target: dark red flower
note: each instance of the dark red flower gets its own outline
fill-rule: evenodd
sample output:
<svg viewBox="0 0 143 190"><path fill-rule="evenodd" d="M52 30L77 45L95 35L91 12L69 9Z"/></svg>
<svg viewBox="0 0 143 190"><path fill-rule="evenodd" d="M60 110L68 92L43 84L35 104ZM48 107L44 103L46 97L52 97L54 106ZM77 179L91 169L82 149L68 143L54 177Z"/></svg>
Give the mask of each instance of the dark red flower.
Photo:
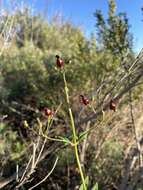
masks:
<svg viewBox="0 0 143 190"><path fill-rule="evenodd" d="M109 106L111 111L112 109L115 113L116 109L116 105L115 101L111 99L110 102Z"/></svg>
<svg viewBox="0 0 143 190"><path fill-rule="evenodd" d="M63 62L62 57L61 59L59 55L56 55L56 60L57 58L56 63L57 67L59 68L63 68L64 64L64 60Z"/></svg>
<svg viewBox="0 0 143 190"><path fill-rule="evenodd" d="M44 112L45 116L50 117L54 116L53 115L53 112L49 109L48 108L44 108Z"/></svg>
<svg viewBox="0 0 143 190"><path fill-rule="evenodd" d="M80 95L81 101L82 104L87 105L90 103L88 98L82 95Z"/></svg>

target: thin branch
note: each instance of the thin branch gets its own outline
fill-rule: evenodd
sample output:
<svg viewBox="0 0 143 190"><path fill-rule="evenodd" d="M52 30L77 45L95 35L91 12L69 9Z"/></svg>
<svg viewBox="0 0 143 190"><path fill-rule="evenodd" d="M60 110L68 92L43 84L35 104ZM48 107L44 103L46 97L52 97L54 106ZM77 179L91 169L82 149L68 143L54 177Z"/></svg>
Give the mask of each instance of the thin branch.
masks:
<svg viewBox="0 0 143 190"><path fill-rule="evenodd" d="M140 143L139 141L137 132L135 123L133 111L132 96L132 92L130 89L129 94L129 98L130 112L132 123L133 130L135 138L136 144L138 150L139 160L139 167L142 168L143 167L143 163L142 154Z"/></svg>
<svg viewBox="0 0 143 190"><path fill-rule="evenodd" d="M113 97L114 100L118 100L119 101L123 96L124 95L127 93L128 93L128 91L134 87L135 87L136 83L143 77L143 72L142 70L138 76L136 76L136 78L126 87L125 87ZM102 115L103 110L107 110L109 106L109 102L105 102L107 103L102 107L103 106L99 107L99 110L95 113L82 119L81 121L77 123L77 126L83 125L83 124L88 122L89 121L95 121L97 117L98 116Z"/></svg>
<svg viewBox="0 0 143 190"><path fill-rule="evenodd" d="M24 178L26 173L27 173L29 166L32 160L32 156L31 156L28 163L27 164L27 165L22 176L20 180L20 182L22 182Z"/></svg>
<svg viewBox="0 0 143 190"><path fill-rule="evenodd" d="M28 189L31 190L43 183L45 180L46 182L46 180L53 172L57 164L59 158L57 157L53 166L53 167L50 172L46 175L44 179L43 179L38 183L32 187Z"/></svg>

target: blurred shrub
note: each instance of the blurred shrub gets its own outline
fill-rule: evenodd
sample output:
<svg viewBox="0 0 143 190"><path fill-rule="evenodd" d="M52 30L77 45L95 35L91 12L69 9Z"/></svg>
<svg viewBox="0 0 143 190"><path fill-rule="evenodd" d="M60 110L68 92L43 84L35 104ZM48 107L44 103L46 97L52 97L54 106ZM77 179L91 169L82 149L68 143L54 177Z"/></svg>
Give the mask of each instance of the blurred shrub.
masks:
<svg viewBox="0 0 143 190"><path fill-rule="evenodd" d="M49 24L39 16L32 16L29 10L25 9L24 13L17 12L15 16L14 29L16 33L15 37L12 42L11 46L3 52L3 54L0 58L2 75L0 80L1 88L0 97L8 102L15 101L21 102L27 104L30 98L34 98L38 105L40 102L44 102L48 105L56 105L65 98L60 95L63 90L63 84L62 79L58 72L55 69L55 55L57 54L61 55L65 62L68 82L71 90L72 88L71 95L78 92L83 91L87 92L93 88L98 88L101 84L101 82L113 74L114 77L114 71L118 68L119 62L111 53L97 51L95 38L92 34L90 39L86 39L84 35L80 29L75 27L69 22L64 22L60 24L56 21ZM12 17L8 19L14 19Z"/></svg>
<svg viewBox="0 0 143 190"><path fill-rule="evenodd" d="M0 125L0 157L1 157L0 161L0 165L2 169L1 170L3 176L11 175L14 171L15 173L15 167L17 163L19 164L22 162L23 158L21 157L24 153L26 146L22 140L19 136L17 132L12 130L8 125L1 122Z"/></svg>
<svg viewBox="0 0 143 190"><path fill-rule="evenodd" d="M120 175L119 174L121 170L121 166L122 166L121 162L123 159L123 149L122 145L117 142L114 138L113 138L105 142L100 154L99 158L94 161L94 156L92 156L91 165L92 178L93 182L97 181L99 185L99 188L111 188L112 185L116 184L116 182L120 179ZM95 154L96 156L96 152L95 150Z"/></svg>

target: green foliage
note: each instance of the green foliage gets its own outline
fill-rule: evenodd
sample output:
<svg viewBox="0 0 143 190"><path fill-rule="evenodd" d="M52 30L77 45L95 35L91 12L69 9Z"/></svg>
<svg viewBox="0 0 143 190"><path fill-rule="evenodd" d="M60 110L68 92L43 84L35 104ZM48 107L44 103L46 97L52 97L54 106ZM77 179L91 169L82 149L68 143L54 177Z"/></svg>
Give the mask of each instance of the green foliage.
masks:
<svg viewBox="0 0 143 190"><path fill-rule="evenodd" d="M115 181L114 182L119 179L118 176L120 169L121 165L121 161L123 158L123 149L122 145L117 142L114 138L111 139L104 143L104 145L100 154L100 157L94 162L93 160L91 166L93 174L93 181L97 181L99 185L99 187L106 187L111 185L111 181ZM108 177L108 181L107 181L103 179L107 179ZM94 158L93 159L94 161Z"/></svg>
<svg viewBox="0 0 143 190"><path fill-rule="evenodd" d="M1 162L4 158L5 160L5 162L10 159L11 160L15 161L19 160L19 159L21 156L25 148L25 145L21 142L23 141L20 141L19 137L16 131L12 131L10 127L7 125L3 123L0 123L0 150Z"/></svg>
<svg viewBox="0 0 143 190"><path fill-rule="evenodd" d="M62 170L65 166L65 165L69 164L70 165L74 164L74 156L71 148L67 147L68 148L64 148L64 150L59 151L58 156L59 154L60 159L58 163L59 169Z"/></svg>
<svg viewBox="0 0 143 190"><path fill-rule="evenodd" d="M89 187L89 177L88 175L85 179L85 183L87 188ZM79 189L80 190L84 190L84 187L82 183Z"/></svg>
<svg viewBox="0 0 143 190"><path fill-rule="evenodd" d="M122 147L115 139L111 139L111 140L106 142L103 149L102 155L107 157L108 159L108 157L111 158L116 162L116 161L118 162L121 158L123 156Z"/></svg>
<svg viewBox="0 0 143 190"><path fill-rule="evenodd" d="M14 100L16 101L20 101L24 103L29 97L34 95L35 98L37 98L44 94L44 85L46 85L45 81L47 80L48 74L45 67L42 63L42 53L38 49L31 47L31 48L27 46L21 49L19 50L21 51L15 50L15 51L5 55L5 56L2 67L4 74L4 78L3 84L7 90L7 94L4 98L10 101ZM32 53L35 52L35 54Z"/></svg>
<svg viewBox="0 0 143 190"><path fill-rule="evenodd" d="M69 83L69 88L74 88L75 91L82 89L86 89L89 85L89 81L88 75L95 76L91 69L90 65L95 65L96 49L96 43L95 39L93 35L91 36L91 40L87 40L84 36L80 29L76 28L70 23L64 23L59 26L56 22L49 24L43 20L40 16L31 16L29 12L27 9L23 12L25 13L17 12L15 16L15 23L14 28L16 31L16 35L11 45L10 49L7 49L0 58L1 64L2 75L0 81L2 89L0 93L1 98L11 102L12 100L28 104L29 100L32 96L36 101L38 105L41 101L48 105L51 104L56 105L64 99L59 95L63 90L63 85L62 78L59 74L55 68L55 55L60 54L63 58L65 62L67 75L67 79ZM13 19L13 16L8 19Z"/></svg>
<svg viewBox="0 0 143 190"><path fill-rule="evenodd" d="M91 190L99 190L97 182L92 188Z"/></svg>
<svg viewBox="0 0 143 190"><path fill-rule="evenodd" d="M90 179L88 175L85 179L86 185L88 189L91 185L90 184ZM98 183L97 183L91 187L91 190L99 190L98 185ZM80 190L84 190L83 185L82 183L79 189Z"/></svg>
<svg viewBox="0 0 143 190"><path fill-rule="evenodd" d="M107 51L111 51L113 55L119 56L122 59L127 52L132 49L132 37L129 31L129 26L127 17L125 13L118 13L117 15L115 14L116 10L116 4L114 0L109 0L109 11L107 20L105 20L100 10L97 10L95 14L95 16L97 20L97 24L96 25L98 30L98 34L101 44L102 42L103 48Z"/></svg>
<svg viewBox="0 0 143 190"><path fill-rule="evenodd" d="M20 11L15 13L14 25L14 29L16 32L15 38L13 40L9 49L5 50L0 58L2 74L0 80L1 87L0 96L3 99L9 102L15 101L27 104L31 104L31 99L35 100L37 106L42 103L48 106L53 105L53 107L64 101L64 97L60 95L63 91L63 82L61 77L55 68L55 55L57 54L61 55L65 62L66 74L71 96L78 92L84 91L85 93L93 89L97 89L103 81L112 76L116 76L116 72L120 63L118 57L116 60L113 51L109 52L103 51L97 51L95 35L91 35L91 38L87 40L81 30L75 27L69 22L64 22L60 25L57 20L49 24L39 15L31 15L29 10L25 8L25 11L21 12ZM115 5L110 2L110 14L108 27L102 15L103 14L95 14L98 16L97 23L102 40L104 45L104 49L114 50L119 49L119 44L123 44L122 41L129 42L128 37L129 36L128 29L128 23L125 23L126 19L123 15L114 15L115 10ZM13 20L13 16L9 16L9 20ZM113 33L113 37L108 35ZM121 29L121 35L118 34ZM109 47L111 44L112 48ZM118 24L120 28L118 29ZM130 46L127 45L126 48ZM114 31L110 31L114 29Z"/></svg>

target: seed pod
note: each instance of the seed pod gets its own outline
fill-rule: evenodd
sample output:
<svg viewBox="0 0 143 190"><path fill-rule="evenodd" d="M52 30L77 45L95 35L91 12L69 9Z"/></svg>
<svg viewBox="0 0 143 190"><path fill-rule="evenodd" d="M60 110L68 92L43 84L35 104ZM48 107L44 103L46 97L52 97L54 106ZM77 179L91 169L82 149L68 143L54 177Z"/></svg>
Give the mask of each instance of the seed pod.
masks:
<svg viewBox="0 0 143 190"><path fill-rule="evenodd" d="M61 69L62 67L63 69L64 64L63 59L62 61L62 57L61 59L59 55L56 55L56 60L57 58L56 63L57 67Z"/></svg>
<svg viewBox="0 0 143 190"><path fill-rule="evenodd" d="M50 117L54 116L53 115L53 112L49 109L48 108L44 108L44 112L45 116Z"/></svg>
<svg viewBox="0 0 143 190"><path fill-rule="evenodd" d="M111 111L112 109L115 113L116 109L116 104L114 100L112 99L111 98L109 106Z"/></svg>
<svg viewBox="0 0 143 190"><path fill-rule="evenodd" d="M81 101L82 104L87 105L90 103L88 98L83 95L80 95Z"/></svg>

